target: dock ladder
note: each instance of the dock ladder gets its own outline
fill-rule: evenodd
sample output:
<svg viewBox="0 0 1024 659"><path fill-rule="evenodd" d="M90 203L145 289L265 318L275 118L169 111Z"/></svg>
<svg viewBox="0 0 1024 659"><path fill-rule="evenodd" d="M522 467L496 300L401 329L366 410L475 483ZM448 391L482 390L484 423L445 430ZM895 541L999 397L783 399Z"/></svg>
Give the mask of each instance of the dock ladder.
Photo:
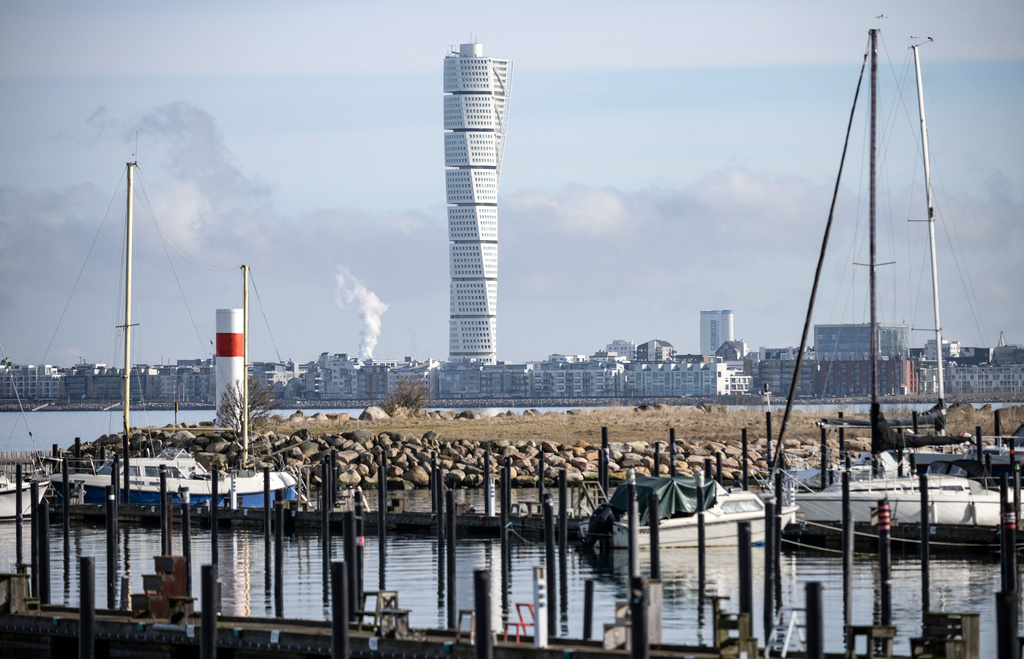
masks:
<svg viewBox="0 0 1024 659"><path fill-rule="evenodd" d="M776 620L765 646L764 658L768 659L773 653L782 658L786 657L794 638L794 631L799 639L801 650L806 650L804 627L798 616L805 610L792 607L781 607L777 613Z"/></svg>

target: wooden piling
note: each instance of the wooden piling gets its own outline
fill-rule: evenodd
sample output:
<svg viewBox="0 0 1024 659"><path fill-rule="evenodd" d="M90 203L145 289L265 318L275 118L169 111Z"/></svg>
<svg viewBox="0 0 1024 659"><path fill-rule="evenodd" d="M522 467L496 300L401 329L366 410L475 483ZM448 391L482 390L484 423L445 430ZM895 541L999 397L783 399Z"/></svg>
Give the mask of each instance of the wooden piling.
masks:
<svg viewBox="0 0 1024 659"><path fill-rule="evenodd" d="M493 637L491 631L490 586L490 573L486 570L474 570L474 605L476 626L475 637L475 659L493 659Z"/></svg>
<svg viewBox="0 0 1024 659"><path fill-rule="evenodd" d="M739 521L737 525L738 557L738 572L740 592L739 603L740 613L752 616L753 612L753 582L751 548L751 530L750 521Z"/></svg>
<svg viewBox="0 0 1024 659"><path fill-rule="evenodd" d="M215 466L212 471L211 480L210 517L211 541L211 561L213 565L219 565L219 530L218 526L219 492L219 469Z"/></svg>
<svg viewBox="0 0 1024 659"><path fill-rule="evenodd" d="M217 621L218 617L217 602L217 579L218 569L216 564L201 566L201 618L200 641L200 659L217 659Z"/></svg>
<svg viewBox="0 0 1024 659"><path fill-rule="evenodd" d="M125 504L131 504L130 473L130 446L129 439L127 434L122 434L122 448L124 468L123 481L123 498Z"/></svg>
<svg viewBox="0 0 1024 659"><path fill-rule="evenodd" d="M115 609L117 578L116 559L117 545L114 527L116 516L113 489L108 484L105 488L106 506L106 565L107 609Z"/></svg>
<svg viewBox="0 0 1024 659"><path fill-rule="evenodd" d="M284 606L283 602L284 596L284 554L283 547L284 525L284 512L283 503L279 501L274 504L275 528L274 565L274 587L275 617L284 618Z"/></svg>
<svg viewBox="0 0 1024 659"><path fill-rule="evenodd" d="M650 578L652 581L661 579L660 572L660 529L659 506L659 497L654 491L648 494L647 504L649 533L650 539Z"/></svg>
<svg viewBox="0 0 1024 659"><path fill-rule="evenodd" d="M748 432L746 428L743 428L741 433L742 451L742 488L745 492L749 490L749 465L748 442Z"/></svg>
<svg viewBox="0 0 1024 659"><path fill-rule="evenodd" d="M556 609L554 605L556 597L557 566L555 560L555 541L553 504L549 494L543 500L544 530L545 558L545 566L547 581L548 600L551 604L548 608L548 623L549 633L556 636Z"/></svg>
<svg viewBox="0 0 1024 659"><path fill-rule="evenodd" d="M332 635L331 646L331 659L349 659L349 626L350 614L348 610L348 592L346 566L341 562L333 562L330 567L331 577L331 596L332 608L331 631Z"/></svg>
<svg viewBox="0 0 1024 659"><path fill-rule="evenodd" d="M669 454L669 475L672 479L676 477L676 461L677 453L675 428L670 428L669 435L669 446L668 450Z"/></svg>
<svg viewBox="0 0 1024 659"><path fill-rule="evenodd" d="M51 598L50 579L49 505L48 501L43 501L38 507L38 516L33 520L38 524L39 536L38 546L39 556L39 599L42 604L51 604Z"/></svg>
<svg viewBox="0 0 1024 659"><path fill-rule="evenodd" d="M23 477L22 466L19 462L16 466L16 481L15 500L16 512L15 516L16 554L16 570L20 570L23 563L23 501L22 497ZM68 481L66 473L67 466L65 461L64 492L64 500L66 503L69 499ZM66 532L65 537L69 537Z"/></svg>
<svg viewBox="0 0 1024 659"><path fill-rule="evenodd" d="M878 544L880 580L880 625L892 625L892 601L891 556L890 535L891 531L889 502L884 498L878 502Z"/></svg>
<svg viewBox="0 0 1024 659"><path fill-rule="evenodd" d="M764 633L766 640L773 626L775 606L774 597L774 529L775 499L770 497L765 500L765 521L764 563L763 614L763 625Z"/></svg>
<svg viewBox="0 0 1024 659"><path fill-rule="evenodd" d="M454 491L450 490L446 494L446 519L447 525L446 534L447 546L446 550L447 576L448 581L447 598L448 628L455 629L457 625L456 571L456 511Z"/></svg>
<svg viewBox="0 0 1024 659"><path fill-rule="evenodd" d="M648 580L636 575L630 578L629 600L630 610L631 659L650 659L650 647L648 623Z"/></svg>
<svg viewBox="0 0 1024 659"><path fill-rule="evenodd" d="M182 550L185 561L186 569L186 596L191 598L192 592L192 563L191 540L191 528L190 493L188 488L182 488L179 493L182 522Z"/></svg>
<svg viewBox="0 0 1024 659"><path fill-rule="evenodd" d="M807 637L805 655L806 659L824 659L824 638L822 604L821 594L822 590L820 582L807 582L805 586L805 610ZM869 654L872 649L868 648Z"/></svg>
<svg viewBox="0 0 1024 659"><path fill-rule="evenodd" d="M919 474L920 512L920 533L921 587L922 616L925 616L931 610L930 605L930 515L928 485L928 479L927 474Z"/></svg>
<svg viewBox="0 0 1024 659"><path fill-rule="evenodd" d="M96 622L95 607L95 566L93 557L80 557L80 566L79 570L80 582L79 630L78 659L94 659L95 655Z"/></svg>

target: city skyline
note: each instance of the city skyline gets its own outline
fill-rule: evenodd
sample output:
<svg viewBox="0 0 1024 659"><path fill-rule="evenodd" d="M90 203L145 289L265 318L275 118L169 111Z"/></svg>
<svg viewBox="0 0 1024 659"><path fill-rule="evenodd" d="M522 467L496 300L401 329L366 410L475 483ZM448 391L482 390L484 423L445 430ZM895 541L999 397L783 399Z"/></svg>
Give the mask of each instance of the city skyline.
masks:
<svg viewBox="0 0 1024 659"><path fill-rule="evenodd" d="M897 263L880 270L880 322L910 324L912 346L923 346L932 328L923 222L925 216L913 77L907 70L909 35L932 36L921 52L937 200L944 336L971 346L1024 342L1022 178L1018 116L1024 89L1024 7L993 1L968 12L954 2L908 2L878 13L858 3L653 3L632 7L571 3L553 7L529 2L510 10L457 7L463 25L452 25L451 12L409 4L381 8L314 3L291 9L266 3L210 5L184 2L170 9L114 4L5 5L0 11L0 165L0 345L17 363L118 363L116 328L123 163L138 159L135 361L153 364L168 355L210 356L214 309L241 306L241 263L251 265L254 284L250 353L253 360L300 359L325 349L356 354L369 317L376 323L374 358L444 357L448 343L447 203L443 195L438 60L454 45L477 39L491 52L516 58L516 93L501 191L502 335L496 359L512 362L600 347L617 338L667 338L684 353L697 350L700 309L735 309L735 338L777 348L797 345L868 28L882 27L881 105L885 128L879 260ZM864 243L862 141L855 135L840 194L836 226L814 323L866 322ZM853 125L863 133L862 110Z"/></svg>

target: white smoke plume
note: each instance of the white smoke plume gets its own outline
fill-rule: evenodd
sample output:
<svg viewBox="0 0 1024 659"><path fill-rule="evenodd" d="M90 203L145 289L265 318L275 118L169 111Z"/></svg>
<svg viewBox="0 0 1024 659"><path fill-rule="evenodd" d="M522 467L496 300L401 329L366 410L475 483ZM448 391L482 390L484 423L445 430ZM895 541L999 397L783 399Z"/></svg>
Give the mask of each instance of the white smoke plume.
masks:
<svg viewBox="0 0 1024 659"><path fill-rule="evenodd" d="M360 332L362 338L360 344L360 358L365 359L371 358L381 331L381 316L389 308L389 304L383 303L375 293L369 290L363 282L354 276L344 267L339 267L336 276L336 289L335 300L337 305L343 310L357 310L365 328Z"/></svg>

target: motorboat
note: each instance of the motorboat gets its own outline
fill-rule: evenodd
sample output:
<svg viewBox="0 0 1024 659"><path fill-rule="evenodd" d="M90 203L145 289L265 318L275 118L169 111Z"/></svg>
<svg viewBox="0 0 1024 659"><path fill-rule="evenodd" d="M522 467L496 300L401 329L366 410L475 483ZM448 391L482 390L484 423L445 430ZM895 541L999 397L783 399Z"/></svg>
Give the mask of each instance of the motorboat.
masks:
<svg viewBox="0 0 1024 659"><path fill-rule="evenodd" d="M926 476L929 504L928 523L932 524L996 527L1000 524L1000 492L986 489L982 483L963 476L948 474L930 474ZM878 478L850 482L850 509L853 522L871 522L872 512L883 499L889 501L891 518L902 523L921 523L921 501L918 475L899 478ZM843 501L841 484L834 484L818 492L797 492L796 503L806 522L838 523L842 521Z"/></svg>
<svg viewBox="0 0 1024 659"><path fill-rule="evenodd" d="M152 505L160 503L160 470L166 470L167 492L175 506L181 502L183 491L187 489L190 505L208 505L212 497L213 475L186 450L178 448L166 448L156 456L132 458L129 465L130 498L132 504ZM264 507L264 475L263 471L236 470L232 471L218 471L217 491L218 505L228 507L234 502L235 507ZM105 487L112 485L112 477L123 483L123 472L113 475L114 461L108 460L94 470L68 473L71 500L89 504L103 504L106 500ZM297 479L287 472L273 471L268 473L271 497L295 500ZM55 473L49 478L59 497L63 497L63 474Z"/></svg>
<svg viewBox="0 0 1024 659"><path fill-rule="evenodd" d="M653 492L659 496L658 519L658 544L660 548L698 547L699 514L697 496L704 496L704 511L705 542L708 547L737 545L737 522L750 521L752 543L764 542L765 505L760 496L751 492L733 488L727 489L712 480L703 482L691 477L657 477L637 476L635 480L639 518L638 525L638 546L650 546L651 519L652 515L647 505L648 495ZM590 518L581 523L579 529L581 540L587 547L599 541L610 544L613 548L629 548L628 508L629 484L624 483L619 485L608 502L598 507ZM782 528L794 521L797 507L784 505L782 509Z"/></svg>
<svg viewBox="0 0 1024 659"><path fill-rule="evenodd" d="M11 478L8 474L0 472L0 520L15 520L19 514L23 517L30 517L32 508L32 501L31 490L32 480L25 478L21 484L21 511L17 507L17 485L16 480ZM49 481L37 481L39 484L36 504L42 502L47 491Z"/></svg>

